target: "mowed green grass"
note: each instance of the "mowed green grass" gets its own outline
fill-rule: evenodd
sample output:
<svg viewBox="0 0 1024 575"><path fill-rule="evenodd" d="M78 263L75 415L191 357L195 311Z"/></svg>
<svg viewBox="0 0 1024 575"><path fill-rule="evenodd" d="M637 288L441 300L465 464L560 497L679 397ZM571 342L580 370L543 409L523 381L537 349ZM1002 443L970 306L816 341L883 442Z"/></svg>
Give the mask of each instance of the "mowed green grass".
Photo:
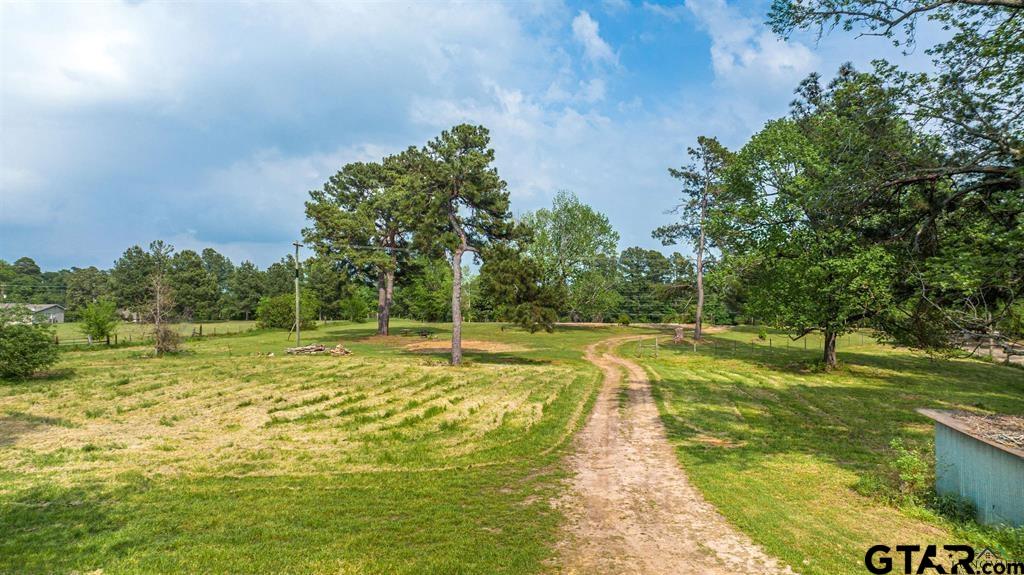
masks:
<svg viewBox="0 0 1024 575"><path fill-rule="evenodd" d="M251 330L255 328L255 321L231 320L233 321L201 322L184 322L172 324L172 328L181 336L187 337L198 331L202 325L203 336L233 334ZM148 324L125 322L119 322L115 330L119 344L123 342L149 338L152 331L152 326ZM55 335L63 342L83 340L87 337L83 334L81 324L76 321L51 325Z"/></svg>
<svg viewBox="0 0 1024 575"><path fill-rule="evenodd" d="M648 355L641 360L652 377L655 398L684 470L709 501L740 528L803 574L864 573L864 553L872 544L912 544L970 542L980 546L1003 544L1007 541L955 525L919 506L902 504L881 496L897 486L890 440L900 438L928 461L934 460L933 422L915 413L915 408L970 409L1024 415L1024 370L970 360L941 360L876 344L860 334L847 335L838 344L840 368L831 374L812 368L820 356L820 338L811 341L805 353L802 342L787 343L784 334L771 333L771 344L756 340L756 329L741 328L711 335L708 343L699 347L663 345L656 360ZM628 344L618 350L627 357L636 356L636 349Z"/></svg>
<svg viewBox="0 0 1024 575"><path fill-rule="evenodd" d="M333 324L304 334L303 343L340 341L355 352L350 356L285 356L286 333L274 331L188 342L184 354L156 359L143 347L66 352L52 376L0 385L0 572L33 573L101 570L105 573L163 572L398 573L527 573L549 568L560 517L552 507L564 474L559 462L572 433L580 426L600 384L598 371L581 359L584 345L623 332L624 328L561 328L552 334L531 334L495 325L468 324L465 339L501 343L490 352L468 350L465 367L450 368L442 351L410 351L406 346L425 343L419 336L372 338L373 324ZM426 326L440 342L448 335L448 325ZM394 331L425 327L398 321Z"/></svg>

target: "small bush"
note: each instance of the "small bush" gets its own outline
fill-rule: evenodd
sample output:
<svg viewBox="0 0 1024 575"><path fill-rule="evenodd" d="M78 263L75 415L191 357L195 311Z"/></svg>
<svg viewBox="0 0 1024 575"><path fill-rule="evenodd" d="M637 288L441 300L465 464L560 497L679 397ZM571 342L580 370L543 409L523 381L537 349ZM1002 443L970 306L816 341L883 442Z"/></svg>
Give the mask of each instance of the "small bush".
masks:
<svg viewBox="0 0 1024 575"><path fill-rule="evenodd" d="M278 296L262 298L257 307L256 313L257 325L262 328L292 329L295 323L294 295L283 294ZM314 322L318 307L315 300L307 296L301 296L301 321L300 328L309 330L315 326Z"/></svg>
<svg viewBox="0 0 1024 575"><path fill-rule="evenodd" d="M964 523L975 520L976 510L974 504L969 500L950 494L945 495L936 495L929 506L935 511L941 515L953 521Z"/></svg>
<svg viewBox="0 0 1024 575"><path fill-rule="evenodd" d="M160 355L171 353L175 353L179 350L180 336L177 332L166 324L154 325L153 333L155 354Z"/></svg>
<svg viewBox="0 0 1024 575"><path fill-rule="evenodd" d="M760 326L759 328L758 335L758 339L763 341L767 339L768 335L767 330L764 326Z"/></svg>
<svg viewBox="0 0 1024 575"><path fill-rule="evenodd" d="M112 300L106 299L100 299L89 304L80 312L81 330L92 341L99 341L107 339L115 332L118 320L116 303Z"/></svg>
<svg viewBox="0 0 1024 575"><path fill-rule="evenodd" d="M891 463L899 478L899 489L902 494L913 499L917 499L928 492L931 481L932 468L930 464L921 457L919 453L906 447L901 438L895 438L890 443L890 447L894 452L897 458Z"/></svg>
<svg viewBox="0 0 1024 575"><path fill-rule="evenodd" d="M341 300L340 305L340 312L342 319L344 319L359 323L366 322L371 310L370 305L366 302L365 298L361 297L357 294Z"/></svg>
<svg viewBox="0 0 1024 575"><path fill-rule="evenodd" d="M616 321L620 325L625 326L629 326L631 322L630 316L626 314L620 314Z"/></svg>
<svg viewBox="0 0 1024 575"><path fill-rule="evenodd" d="M39 370L55 363L58 358L58 349L53 340L52 332L48 326L25 323L26 310L14 308L0 311L0 378L20 378L29 376Z"/></svg>

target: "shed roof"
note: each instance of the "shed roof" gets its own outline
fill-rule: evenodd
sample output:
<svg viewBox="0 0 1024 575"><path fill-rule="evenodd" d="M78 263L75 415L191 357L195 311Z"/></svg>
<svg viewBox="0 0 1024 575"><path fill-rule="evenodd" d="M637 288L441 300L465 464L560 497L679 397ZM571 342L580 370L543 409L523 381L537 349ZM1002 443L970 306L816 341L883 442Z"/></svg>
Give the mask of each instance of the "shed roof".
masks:
<svg viewBox="0 0 1024 575"><path fill-rule="evenodd" d="M927 409L922 408L915 411L935 421L984 443L1021 458L1024 458L1024 448L1021 448L1018 439L1018 433L1024 429L1024 417L1008 415L990 416L962 411Z"/></svg>
<svg viewBox="0 0 1024 575"><path fill-rule="evenodd" d="M61 304L33 304L11 303L0 303L0 308L8 308L23 307L34 313L36 313L47 310L54 307L60 308L62 310L66 309Z"/></svg>

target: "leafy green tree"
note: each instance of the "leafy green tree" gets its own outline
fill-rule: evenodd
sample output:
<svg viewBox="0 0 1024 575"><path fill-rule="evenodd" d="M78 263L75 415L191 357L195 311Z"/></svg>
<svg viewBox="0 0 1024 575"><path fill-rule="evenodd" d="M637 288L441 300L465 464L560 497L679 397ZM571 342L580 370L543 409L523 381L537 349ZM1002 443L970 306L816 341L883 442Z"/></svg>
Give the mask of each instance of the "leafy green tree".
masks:
<svg viewBox="0 0 1024 575"><path fill-rule="evenodd" d="M271 297L281 295L294 294L294 280L295 276L294 259L293 255L289 255L274 263L269 266L264 274L264 295Z"/></svg>
<svg viewBox="0 0 1024 575"><path fill-rule="evenodd" d="M119 307L137 314L142 314L147 305L148 297L149 279L154 269L154 265L151 255L137 245L126 250L116 262L110 273L112 292Z"/></svg>
<svg viewBox="0 0 1024 575"><path fill-rule="evenodd" d="M256 317L258 327L265 328L292 329L295 324L295 306L294 295L284 295L264 297L257 306ZM314 329L317 312L317 301L307 294L303 294L300 301L301 312L301 330Z"/></svg>
<svg viewBox="0 0 1024 575"><path fill-rule="evenodd" d="M602 317L617 304L617 295L614 290L615 270L613 263L616 257L619 235L611 225L607 217L582 202L572 193L563 191L556 194L551 209L542 209L524 216L523 221L532 231L532 239L528 248L530 257L541 267L542 280L567 296L559 299L559 312L567 315L575 321Z"/></svg>
<svg viewBox="0 0 1024 575"><path fill-rule="evenodd" d="M310 191L311 200L306 202L306 214L314 226L303 231L306 241L311 242L320 257L336 261L343 260L359 268L370 267L375 271L378 291L378 335L388 335L391 307L394 295L395 274L399 268L400 256L408 245L415 215L410 203L412 195L404 184L421 163L420 153L413 148L398 155L385 158L382 163L362 162L347 164L325 184L322 189Z"/></svg>
<svg viewBox="0 0 1024 575"><path fill-rule="evenodd" d="M899 254L888 241L895 217L886 198L877 194L880 185L905 166L926 165L935 158L931 140L916 134L900 115L898 106L876 77L858 73L844 65L835 81L824 90L814 74L802 84L790 118L771 121L743 147L730 169L729 208L722 210L721 221L731 221L722 235L735 261L747 268L750 287L749 309L762 320L793 330L797 338L819 329L824 335L823 359L827 369L836 366L836 338L861 322L873 320L889 312L893 306Z"/></svg>
<svg viewBox="0 0 1024 575"><path fill-rule="evenodd" d="M92 341L102 341L114 335L118 323L117 304L111 299L98 299L85 306L80 315L81 331Z"/></svg>
<svg viewBox="0 0 1024 575"><path fill-rule="evenodd" d="M374 298L374 294L369 286L357 284L350 284L345 287L343 297L339 304L339 316L343 319L360 323L365 322L370 315Z"/></svg>
<svg viewBox="0 0 1024 575"><path fill-rule="evenodd" d="M7 303L49 303L62 301L60 279L44 275L34 260L28 257L21 257L12 264L0 261L0 283L5 284L0 287L0 292Z"/></svg>
<svg viewBox="0 0 1024 575"><path fill-rule="evenodd" d="M632 321L642 322L649 321L662 321L665 317L678 316L679 296L673 290L665 289L672 277L672 265L669 259L660 252L637 247L630 247L622 252L618 261L620 280L620 290L623 297L619 313L628 315Z"/></svg>
<svg viewBox="0 0 1024 575"><path fill-rule="evenodd" d="M229 258L221 254L212 248L204 248L201 253L201 258L203 267L207 273L215 279L220 292L228 291L230 280L236 268Z"/></svg>
<svg viewBox="0 0 1024 575"><path fill-rule="evenodd" d="M306 273L305 288L318 302L318 307L321 320L329 318L340 317L341 303L346 294L346 289L349 284L349 273L344 264L338 261L330 261L319 257L308 259L305 264Z"/></svg>
<svg viewBox="0 0 1024 575"><path fill-rule="evenodd" d="M470 252L478 255L487 244L507 238L511 232L511 215L509 211L509 195L504 182L493 165L495 151L489 147L490 139L488 129L461 123L428 143L425 151L426 159L422 181L416 189L423 192L419 234L419 240L444 249L451 255L452 283L452 365L460 365L462 356L461 342L462 322L462 258L465 253Z"/></svg>
<svg viewBox="0 0 1024 575"><path fill-rule="evenodd" d="M168 277L169 285L175 294L176 310L178 316L186 319L207 320L215 318L217 305L220 298L220 294L215 276L208 272L200 255L191 250L184 250L175 254L170 262Z"/></svg>
<svg viewBox="0 0 1024 575"><path fill-rule="evenodd" d="M450 321L451 314L452 271L449 264L442 258L435 258L420 256L408 262L407 281L397 293L396 309L401 311L405 317L421 321L436 322Z"/></svg>
<svg viewBox="0 0 1024 575"><path fill-rule="evenodd" d="M0 378L20 378L27 377L38 371L55 363L58 359L58 350L50 327L45 324L35 325L25 319L31 317L31 313L26 309L17 307L0 309Z"/></svg>
<svg viewBox="0 0 1024 575"><path fill-rule="evenodd" d="M897 290L898 308L881 327L899 342L928 347L958 346L962 337L1002 337L997 327L1009 317L1024 286L1024 267L1018 254L1024 253L1024 239L1019 232L1024 218L1024 80L1024 4L1015 0L953 0L942 2L848 0L774 1L768 23L783 36L804 28L822 34L838 29L889 38L897 45L914 46L917 21L923 17L939 24L950 33L925 51L933 57L933 72L912 74L883 61L876 63L876 72L890 86L902 111L918 130L932 134L942 143L939 161L930 166L904 165L879 187L878 194L894 199L895 210L903 214L901 234L895 234L911 257L908 275Z"/></svg>
<svg viewBox="0 0 1024 575"><path fill-rule="evenodd" d="M560 292L556 286L546 280L542 266L527 254L525 247L509 242L503 242L488 248L481 271L482 290L496 306L498 317L512 322L533 333L542 329L551 333L557 320L557 309Z"/></svg>
<svg viewBox="0 0 1024 575"><path fill-rule="evenodd" d="M669 168L670 174L682 182L683 201L669 212L680 216L679 222L654 229L653 236L661 240L664 245L671 245L682 239L689 240L694 247L696 299L694 339L701 340L705 298L704 281L704 264L708 248L715 248L713 235L708 234L707 224L709 213L718 209L718 199L722 194L724 172L732 154L714 138L699 136L696 148L687 148L692 163L680 169Z"/></svg>
<svg viewBox="0 0 1024 575"><path fill-rule="evenodd" d="M235 311L233 315L248 320L255 315L256 309L265 292L264 275L251 261L244 261L234 271L228 285L228 290Z"/></svg>
<svg viewBox="0 0 1024 575"><path fill-rule="evenodd" d="M108 273L100 270L95 267L91 266L87 268L72 268L66 277L66 308L69 318L75 318L88 304L97 300L111 295L110 280Z"/></svg>

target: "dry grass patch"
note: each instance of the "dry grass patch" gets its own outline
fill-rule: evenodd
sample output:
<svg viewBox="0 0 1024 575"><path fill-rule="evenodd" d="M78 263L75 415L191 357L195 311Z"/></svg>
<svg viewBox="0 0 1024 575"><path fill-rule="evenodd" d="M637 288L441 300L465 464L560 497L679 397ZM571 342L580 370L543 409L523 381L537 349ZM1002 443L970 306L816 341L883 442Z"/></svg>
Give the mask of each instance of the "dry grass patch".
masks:
<svg viewBox="0 0 1024 575"><path fill-rule="evenodd" d="M462 345L463 350L469 352L500 353L511 353L529 351L528 347L492 341L474 340L463 340ZM451 352L451 342L443 340L427 340L409 344L404 346L406 350L417 352Z"/></svg>

